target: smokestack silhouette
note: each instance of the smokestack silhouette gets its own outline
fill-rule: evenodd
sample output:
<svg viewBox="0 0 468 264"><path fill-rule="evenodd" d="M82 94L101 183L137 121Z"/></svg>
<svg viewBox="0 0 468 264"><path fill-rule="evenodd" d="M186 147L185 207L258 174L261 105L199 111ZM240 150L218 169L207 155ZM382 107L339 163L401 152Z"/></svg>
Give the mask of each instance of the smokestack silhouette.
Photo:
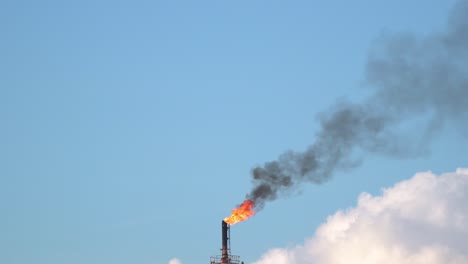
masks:
<svg viewBox="0 0 468 264"><path fill-rule="evenodd" d="M253 188L246 198L255 202L257 211L263 208L266 202L274 200L291 190L295 186L304 182L319 184L329 180L335 171L357 167L360 163L355 154L361 151L382 154L400 158L416 157L425 153L425 148L436 132L444 126L450 124L457 128L467 131L468 117L468 1L464 0L457 3L449 17L445 32L435 33L421 38L410 34L383 34L371 50L366 66L365 85L374 90L366 101L358 104L344 101L338 103L328 112L320 115L320 128L316 136L315 142L302 152L288 151L275 160L253 168L252 172ZM414 119L425 124L419 129L424 136L416 141L411 139L399 126L404 120Z"/></svg>

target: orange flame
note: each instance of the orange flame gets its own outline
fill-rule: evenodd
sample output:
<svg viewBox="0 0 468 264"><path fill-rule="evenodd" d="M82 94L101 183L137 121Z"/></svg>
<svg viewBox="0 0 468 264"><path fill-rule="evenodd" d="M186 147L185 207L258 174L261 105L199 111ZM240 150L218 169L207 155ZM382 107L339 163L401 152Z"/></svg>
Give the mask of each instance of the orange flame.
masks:
<svg viewBox="0 0 468 264"><path fill-rule="evenodd" d="M255 211L253 211L255 204L253 201L249 200L245 200L240 206L232 210L232 214L228 217L227 217L223 220L228 224L232 225L246 220L255 214Z"/></svg>

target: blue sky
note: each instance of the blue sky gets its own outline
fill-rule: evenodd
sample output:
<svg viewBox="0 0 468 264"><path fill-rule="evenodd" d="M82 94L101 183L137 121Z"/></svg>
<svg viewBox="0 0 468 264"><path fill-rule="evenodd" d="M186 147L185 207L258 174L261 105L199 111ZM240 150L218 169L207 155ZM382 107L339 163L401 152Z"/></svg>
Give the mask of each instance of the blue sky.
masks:
<svg viewBox="0 0 468 264"><path fill-rule="evenodd" d="M186 263L207 263L220 247L220 222L251 188L249 174L252 167L275 158L287 149L302 150L312 142L318 127L316 115L344 96L358 101L366 97L367 91L361 86L366 58L372 42L384 31L423 34L443 29L449 10L455 1L370 1L85 1L4 1L0 2L0 115L2 122L0 133L0 248L0 262L13 264L40 263L81 263L165 263L174 256ZM269 248L298 243L313 233L317 225L338 209L353 206L360 191L378 193L381 188L425 170L450 171L467 164L457 133L447 130L433 144L431 154L415 160L400 160L368 156L362 167L349 172L336 174L332 181L320 186L305 185L300 194L270 204L253 218L232 228L232 250L248 263L256 259Z"/></svg>

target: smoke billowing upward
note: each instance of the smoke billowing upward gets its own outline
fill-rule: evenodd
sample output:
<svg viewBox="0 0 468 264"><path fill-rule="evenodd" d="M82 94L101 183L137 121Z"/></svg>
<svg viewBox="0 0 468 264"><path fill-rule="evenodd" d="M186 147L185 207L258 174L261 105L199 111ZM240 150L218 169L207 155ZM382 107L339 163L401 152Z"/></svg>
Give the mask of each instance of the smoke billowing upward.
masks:
<svg viewBox="0 0 468 264"><path fill-rule="evenodd" d="M247 198L255 202L257 210L261 209L267 201L271 201L288 192L295 186L303 182L322 183L328 180L336 170L355 168L360 162L352 155L357 151L364 151L402 158L418 155L423 152L418 146L429 142L436 131L445 125L452 125L459 129L467 129L468 119L468 1L464 0L457 3L450 15L445 32L435 33L421 38L410 34L388 34L381 36L371 50L366 67L365 84L374 90L371 97L361 103L340 102L328 112L322 114L320 118L320 127L314 143L302 152L289 151L279 156L277 160L269 162L252 169L252 178L254 186ZM404 140L405 136L398 132L397 126L406 119L422 117L425 123L423 128L425 136L416 143L410 146ZM466 122L452 122L461 120Z"/></svg>

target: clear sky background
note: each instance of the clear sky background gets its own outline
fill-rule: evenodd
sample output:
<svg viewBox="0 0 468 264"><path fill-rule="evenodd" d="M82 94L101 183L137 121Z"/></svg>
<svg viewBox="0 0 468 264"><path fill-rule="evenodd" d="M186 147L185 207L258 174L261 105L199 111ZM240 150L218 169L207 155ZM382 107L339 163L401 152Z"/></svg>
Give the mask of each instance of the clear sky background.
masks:
<svg viewBox="0 0 468 264"><path fill-rule="evenodd" d="M317 113L327 110L338 98L364 99L368 92L361 84L369 46L383 32L412 32L422 35L443 29L454 0L435 0L279 1L275 0L157 1L40 1L2 0L0 8L0 263L21 264L167 263L172 257L178 257L185 263L208 263L210 255L219 254L221 234L220 222L251 188L250 169L272 159L288 149L303 150L312 142L318 127ZM400 160L368 156L361 167L345 173L337 173L331 181L321 186L305 185L300 194L271 203L250 220L231 227L232 251L249 263L257 259L268 249L299 243L312 234L319 223L338 209L354 205L359 192L379 193L381 188L411 176L418 171L432 170L438 173L466 166L466 144L455 131L445 130L430 148L432 153L418 159Z"/></svg>

